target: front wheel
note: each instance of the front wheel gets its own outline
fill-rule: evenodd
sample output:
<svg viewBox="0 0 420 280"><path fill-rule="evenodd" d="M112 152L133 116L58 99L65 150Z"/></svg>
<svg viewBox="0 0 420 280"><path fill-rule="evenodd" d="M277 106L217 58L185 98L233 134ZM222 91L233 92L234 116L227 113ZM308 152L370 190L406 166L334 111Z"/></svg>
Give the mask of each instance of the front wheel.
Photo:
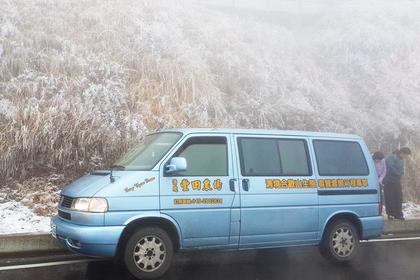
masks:
<svg viewBox="0 0 420 280"><path fill-rule="evenodd" d="M346 220L337 220L328 225L324 233L323 237L319 246L319 250L321 254L326 260L335 262L339 263L343 263L348 262L354 258L359 248L359 238L358 233L356 229L353 224Z"/></svg>
<svg viewBox="0 0 420 280"><path fill-rule="evenodd" d="M125 247L124 261L127 268L134 277L141 279L150 279L162 276L169 268L172 262L173 256L173 247L172 242L168 234L160 228L156 227L146 227L135 232L128 240Z"/></svg>

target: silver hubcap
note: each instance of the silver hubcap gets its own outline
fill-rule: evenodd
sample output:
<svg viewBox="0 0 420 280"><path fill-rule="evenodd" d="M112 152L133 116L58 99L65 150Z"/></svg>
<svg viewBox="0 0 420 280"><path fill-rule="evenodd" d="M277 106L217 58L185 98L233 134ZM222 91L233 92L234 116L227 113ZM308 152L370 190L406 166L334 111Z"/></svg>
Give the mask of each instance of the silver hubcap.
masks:
<svg viewBox="0 0 420 280"><path fill-rule="evenodd" d="M151 272L159 268L165 259L165 246L161 239L153 235L149 235L144 237L138 241L134 249L133 256L135 262L139 269L146 272Z"/></svg>
<svg viewBox="0 0 420 280"><path fill-rule="evenodd" d="M338 256L342 257L346 257L352 253L354 246L354 237L351 231L347 228L339 228L334 234L332 240L332 246L334 251Z"/></svg>

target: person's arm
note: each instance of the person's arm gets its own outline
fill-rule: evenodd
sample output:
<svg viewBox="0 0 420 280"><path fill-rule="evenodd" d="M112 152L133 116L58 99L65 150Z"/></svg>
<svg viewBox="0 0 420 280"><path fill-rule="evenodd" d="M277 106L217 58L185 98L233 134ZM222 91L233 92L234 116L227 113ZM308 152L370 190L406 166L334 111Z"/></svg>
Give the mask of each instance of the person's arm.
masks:
<svg viewBox="0 0 420 280"><path fill-rule="evenodd" d="M386 174L386 170L387 171L385 162L386 161L382 162L380 166L381 166L380 173L379 175L378 173L379 178L378 179L381 184Z"/></svg>

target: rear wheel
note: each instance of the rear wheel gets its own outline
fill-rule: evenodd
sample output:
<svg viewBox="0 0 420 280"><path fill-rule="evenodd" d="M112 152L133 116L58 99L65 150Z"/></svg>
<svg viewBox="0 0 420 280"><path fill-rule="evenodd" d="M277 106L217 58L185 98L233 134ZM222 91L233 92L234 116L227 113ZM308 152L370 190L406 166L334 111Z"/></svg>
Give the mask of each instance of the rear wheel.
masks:
<svg viewBox="0 0 420 280"><path fill-rule="evenodd" d="M329 261L340 263L344 263L349 261L353 259L357 253L359 246L359 238L358 233L356 229L353 224L346 220L338 220L329 224L325 230L323 237L319 246L319 250L322 256Z"/></svg>
<svg viewBox="0 0 420 280"><path fill-rule="evenodd" d="M165 231L158 227L146 227L135 232L128 240L125 247L124 261L127 268L134 277L141 279L148 279L160 277L166 272L172 263L173 255L173 247L172 242L169 236Z"/></svg>

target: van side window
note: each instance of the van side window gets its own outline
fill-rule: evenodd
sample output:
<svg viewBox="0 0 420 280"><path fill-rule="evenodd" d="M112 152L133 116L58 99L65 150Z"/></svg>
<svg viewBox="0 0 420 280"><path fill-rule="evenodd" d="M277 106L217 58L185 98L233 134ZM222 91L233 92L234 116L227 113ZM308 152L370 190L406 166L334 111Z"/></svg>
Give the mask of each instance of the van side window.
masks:
<svg viewBox="0 0 420 280"><path fill-rule="evenodd" d="M187 140L178 150L174 156L187 158L187 170L178 174L180 176L227 176L228 174L227 138L223 137L194 137Z"/></svg>
<svg viewBox="0 0 420 280"><path fill-rule="evenodd" d="M238 138L239 149L241 164L241 173L245 176L310 176L312 173L310 166L307 145L307 141L300 139L285 139L263 138Z"/></svg>
<svg viewBox="0 0 420 280"><path fill-rule="evenodd" d="M312 175L308 161L308 154L306 146L306 141L302 140L290 140L278 140L282 170L283 175L302 176L308 175Z"/></svg>
<svg viewBox="0 0 420 280"><path fill-rule="evenodd" d="M358 142L327 140L315 140L313 141L319 175L326 176L343 176L368 175L369 173L367 163L362 150Z"/></svg>

